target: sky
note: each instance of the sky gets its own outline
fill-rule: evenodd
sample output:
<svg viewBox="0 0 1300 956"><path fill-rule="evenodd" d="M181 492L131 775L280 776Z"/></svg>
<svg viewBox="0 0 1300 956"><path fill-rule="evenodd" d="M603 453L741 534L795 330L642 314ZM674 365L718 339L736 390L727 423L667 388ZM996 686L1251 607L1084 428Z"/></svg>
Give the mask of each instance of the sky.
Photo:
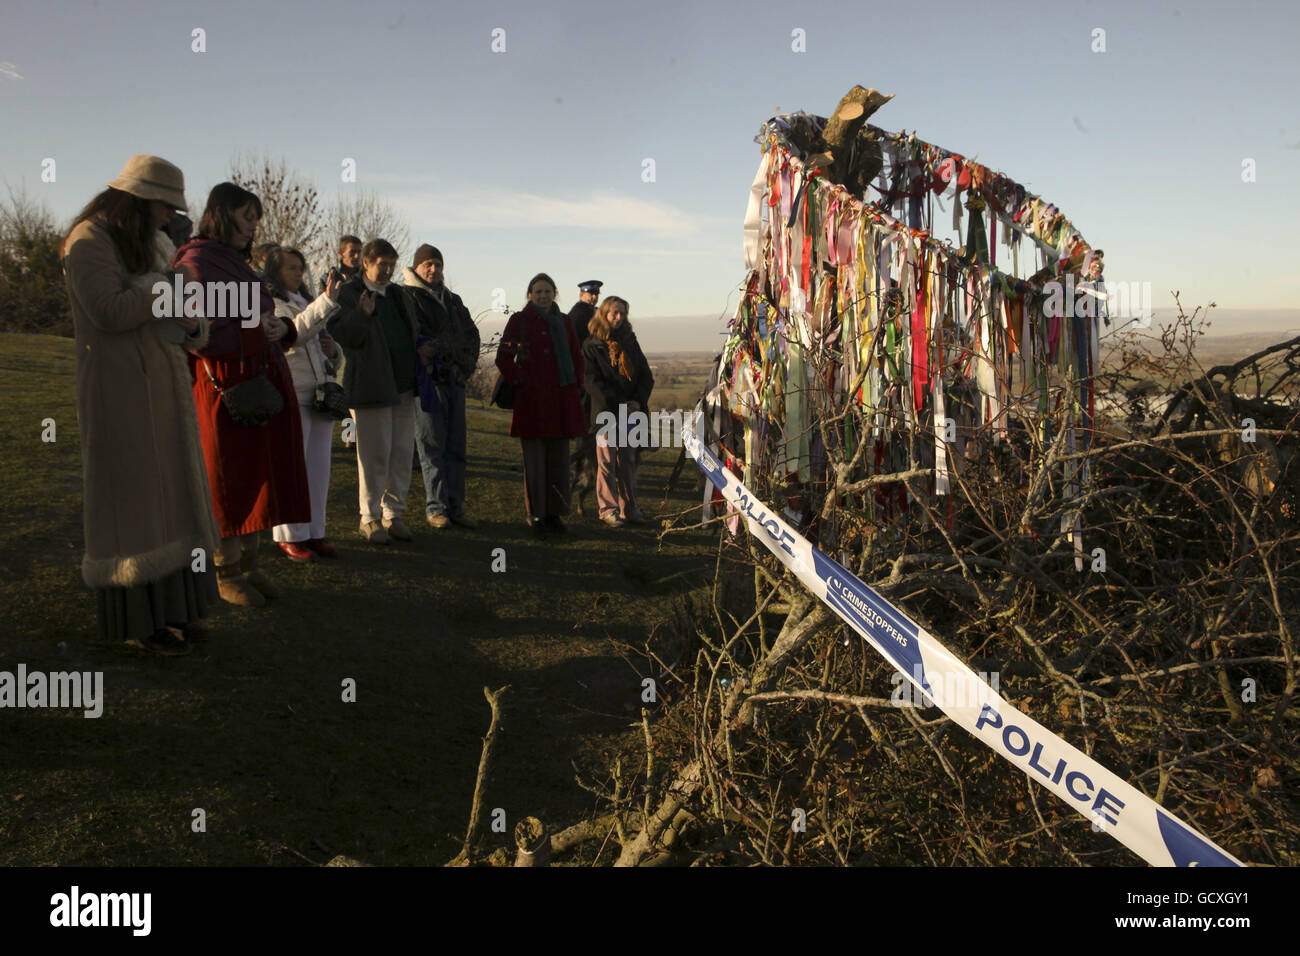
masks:
<svg viewBox="0 0 1300 956"><path fill-rule="evenodd" d="M687 350L718 344L744 274L741 233L748 191L761 155L753 137L771 114L802 109L825 116L855 82L895 95L871 120L889 130L905 129L1002 171L1061 208L1092 246L1105 250L1108 280L1150 283L1158 318L1179 290L1185 306L1216 302L1237 331L1251 331L1252 316L1300 308L1288 244L1300 211L1300 119L1294 105L1300 82L1300 5L1292 2L964 2L888 3L640 2L314 3L54 2L0 9L0 176L69 218L137 153L155 153L183 168L190 205L199 207L239 152L270 153L314 180L324 196L358 186L380 192L409 222L413 239L440 247L449 283L477 316L502 288L509 308L522 308L527 279L543 270L557 279L563 308L575 301L577 282L594 278L630 302L630 317L648 347ZM347 159L355 160L356 186L340 182ZM55 159L55 182L42 182L42 162ZM195 52L194 30L203 30L204 52Z"/></svg>

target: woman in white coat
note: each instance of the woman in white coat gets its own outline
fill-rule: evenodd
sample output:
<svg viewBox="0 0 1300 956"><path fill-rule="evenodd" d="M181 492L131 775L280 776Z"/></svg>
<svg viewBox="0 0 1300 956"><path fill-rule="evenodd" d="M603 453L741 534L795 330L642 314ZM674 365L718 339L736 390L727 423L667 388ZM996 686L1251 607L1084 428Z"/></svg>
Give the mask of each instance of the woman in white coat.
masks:
<svg viewBox="0 0 1300 956"><path fill-rule="evenodd" d="M293 561L308 562L320 557L337 557L337 551L325 537L325 517L330 471L334 418L315 409L317 388L333 380L334 363L340 356L339 348L325 331L325 323L341 308L333 297L343 281L333 274L328 278L325 291L311 302L304 257L298 250L274 247L268 253L263 274L274 298L276 316L295 325L298 336L294 346L286 355L297 395L311 503L311 524L284 524L273 527L273 539L284 554Z"/></svg>

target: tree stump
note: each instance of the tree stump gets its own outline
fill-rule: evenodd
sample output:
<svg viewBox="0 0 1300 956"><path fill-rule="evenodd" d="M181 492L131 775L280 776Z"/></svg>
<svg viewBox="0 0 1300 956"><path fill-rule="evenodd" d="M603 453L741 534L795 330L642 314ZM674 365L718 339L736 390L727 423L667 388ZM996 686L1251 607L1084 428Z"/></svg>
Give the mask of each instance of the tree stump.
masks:
<svg viewBox="0 0 1300 956"><path fill-rule="evenodd" d="M892 94L884 94L855 85L841 100L828 120L821 137L827 149L809 158L812 164L821 167L832 181L843 185L856 196L861 196L883 167L883 157L880 146L871 131L863 128L867 120L881 106L893 98Z"/></svg>
<svg viewBox="0 0 1300 956"><path fill-rule="evenodd" d="M857 138L858 132L866 121L879 107L893 98L893 94L884 94L855 85L840 101L835 111L829 118L822 136L831 152L838 157Z"/></svg>
<svg viewBox="0 0 1300 956"><path fill-rule="evenodd" d="M515 867L548 867L551 854L551 842L550 835L544 823L538 818L530 816L519 821L514 828L514 837L517 848Z"/></svg>

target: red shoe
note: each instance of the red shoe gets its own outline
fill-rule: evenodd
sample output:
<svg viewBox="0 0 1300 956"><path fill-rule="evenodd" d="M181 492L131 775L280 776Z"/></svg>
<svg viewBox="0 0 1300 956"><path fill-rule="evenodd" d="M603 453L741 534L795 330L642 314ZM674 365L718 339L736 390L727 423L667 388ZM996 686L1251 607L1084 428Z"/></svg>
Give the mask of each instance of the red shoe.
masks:
<svg viewBox="0 0 1300 956"><path fill-rule="evenodd" d="M287 557L296 562L308 562L316 560L316 555L313 551L303 547L297 542L277 542L278 546Z"/></svg>
<svg viewBox="0 0 1300 956"><path fill-rule="evenodd" d="M313 552L321 557L330 558L336 558L338 554L337 549L325 539L322 538L318 539L311 539L304 543Z"/></svg>

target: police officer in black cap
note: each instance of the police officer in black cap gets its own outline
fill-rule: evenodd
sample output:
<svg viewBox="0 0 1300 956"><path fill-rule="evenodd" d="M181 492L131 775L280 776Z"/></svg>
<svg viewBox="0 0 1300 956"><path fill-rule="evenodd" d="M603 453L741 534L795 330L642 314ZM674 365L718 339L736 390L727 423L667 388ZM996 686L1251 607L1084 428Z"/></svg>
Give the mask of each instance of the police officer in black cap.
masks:
<svg viewBox="0 0 1300 956"><path fill-rule="evenodd" d="M579 342L585 342L588 335L588 324L595 312L595 308L603 282L595 280L589 280L579 284L580 295L578 301L568 314L578 336Z"/></svg>

